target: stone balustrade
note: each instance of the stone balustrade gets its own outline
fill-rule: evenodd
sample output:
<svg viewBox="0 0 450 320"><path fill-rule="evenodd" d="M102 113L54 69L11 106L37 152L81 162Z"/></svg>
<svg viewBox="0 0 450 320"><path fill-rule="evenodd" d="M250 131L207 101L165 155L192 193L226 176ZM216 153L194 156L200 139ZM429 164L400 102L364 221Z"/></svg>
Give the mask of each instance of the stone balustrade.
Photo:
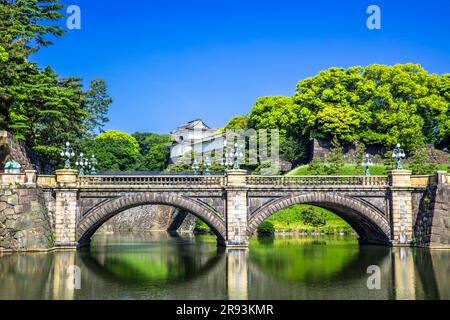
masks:
<svg viewBox="0 0 450 320"><path fill-rule="evenodd" d="M0 184L4 185L15 184L22 184L26 183L26 177L25 173L20 173L22 174L0 174Z"/></svg>
<svg viewBox="0 0 450 320"><path fill-rule="evenodd" d="M127 186L131 187L160 186L214 186L219 187L225 185L225 176L135 176L132 175L128 176L82 176L78 178L80 188L87 187L105 187L112 186L110 187Z"/></svg>
<svg viewBox="0 0 450 320"><path fill-rule="evenodd" d="M113 186L180 186L186 185L203 186L224 186L226 183L226 176L142 176L128 175L113 176L105 175L103 176L82 176L78 177L78 184L80 187ZM246 176L246 182L247 186L294 187L317 186L325 185L336 186L389 186L389 178L386 176ZM0 174L0 184L6 185L11 184L23 184L29 182L26 173L18 174ZM436 175L423 175L419 176L411 176L411 187L424 187L437 184ZM47 188L53 188L57 186L56 175L37 175L37 184L42 187ZM445 183L450 183L450 174L447 174Z"/></svg>
<svg viewBox="0 0 450 320"><path fill-rule="evenodd" d="M55 175L38 175L37 180L37 184L42 187L45 188L53 188L57 186L56 177Z"/></svg>
<svg viewBox="0 0 450 320"><path fill-rule="evenodd" d="M205 186L224 186L226 183L226 176L136 176L132 175L128 176L82 176L78 177L78 183L79 187L112 186L173 186L192 185L196 186L200 185ZM389 186L389 179L385 176L246 176L246 182L248 186L268 186L275 187L280 186L291 187L318 186L323 185L340 186ZM5 185L13 183L22 184L27 182L27 176L24 172L19 174L0 174L0 183ZM436 175L425 175L421 176L411 176L411 187L426 187L427 185L436 184ZM37 185L46 188L54 188L57 184L56 175L37 175ZM450 183L450 174L446 176L446 183Z"/></svg>
<svg viewBox="0 0 450 320"><path fill-rule="evenodd" d="M389 182L388 177L384 176L247 176L247 185L254 186L265 186L275 187L277 186L286 187L322 186L320 185L333 186L387 186Z"/></svg>
<svg viewBox="0 0 450 320"><path fill-rule="evenodd" d="M429 185L436 185L437 181L436 180L436 175L424 175L420 176L411 176L411 186L414 187L425 187Z"/></svg>
<svg viewBox="0 0 450 320"><path fill-rule="evenodd" d="M21 185L25 184L28 185L32 184L36 184L37 175L36 171L32 170L26 170L22 173L6 173L0 174L0 185L5 185L16 184Z"/></svg>

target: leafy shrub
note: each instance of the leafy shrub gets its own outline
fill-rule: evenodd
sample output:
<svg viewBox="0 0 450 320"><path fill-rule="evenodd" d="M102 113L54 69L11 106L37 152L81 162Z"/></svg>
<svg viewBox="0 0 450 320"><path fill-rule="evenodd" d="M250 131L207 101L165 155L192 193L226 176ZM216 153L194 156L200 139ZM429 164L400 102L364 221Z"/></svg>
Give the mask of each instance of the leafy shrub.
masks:
<svg viewBox="0 0 450 320"><path fill-rule="evenodd" d="M317 210L313 207L310 207L303 211L302 210L301 217L302 221L307 225L309 225L315 227L325 226L326 224L326 216L322 212Z"/></svg>
<svg viewBox="0 0 450 320"><path fill-rule="evenodd" d="M421 175L434 174L437 169L437 165L433 163L431 163L431 160L426 146L422 146L415 150L413 154L412 160L409 164L409 169L413 171L413 175Z"/></svg>
<svg viewBox="0 0 450 320"><path fill-rule="evenodd" d="M263 221L265 222L261 223L257 230L258 234L263 234L267 235L274 234L275 230L274 224L269 221Z"/></svg>
<svg viewBox="0 0 450 320"><path fill-rule="evenodd" d="M270 160L267 160L263 162L253 171L252 175L279 175L280 173L279 166L275 164Z"/></svg>
<svg viewBox="0 0 450 320"><path fill-rule="evenodd" d="M326 166L320 158L316 157L308 164L307 171L308 175L325 175L326 173Z"/></svg>
<svg viewBox="0 0 450 320"><path fill-rule="evenodd" d="M199 219L196 219L195 222L194 228L194 232L199 233L209 233L211 231L209 227L203 221Z"/></svg>

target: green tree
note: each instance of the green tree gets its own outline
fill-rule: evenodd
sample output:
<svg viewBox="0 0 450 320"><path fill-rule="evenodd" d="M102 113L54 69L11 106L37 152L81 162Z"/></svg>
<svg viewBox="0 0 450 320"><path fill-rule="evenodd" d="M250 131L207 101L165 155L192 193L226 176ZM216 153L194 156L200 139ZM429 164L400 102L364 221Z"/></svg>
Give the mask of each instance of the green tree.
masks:
<svg viewBox="0 0 450 320"><path fill-rule="evenodd" d="M134 170L139 156L139 145L135 138L128 134L119 131L111 130L103 133L98 136L92 141L88 143L88 148L89 152L96 155L98 162L97 170L107 172L122 171L127 171Z"/></svg>
<svg viewBox="0 0 450 320"><path fill-rule="evenodd" d="M362 165L363 161L364 163L366 153L366 149L364 144L360 142L356 142L355 159L355 169L357 173L362 174L365 172L364 168Z"/></svg>
<svg viewBox="0 0 450 320"><path fill-rule="evenodd" d="M163 144L169 144L173 141L170 135L164 135L153 133L143 133L137 132L132 135L136 140L139 144L140 151L141 155L145 156L150 151L153 146Z"/></svg>
<svg viewBox="0 0 450 320"><path fill-rule="evenodd" d="M266 160L259 164L252 173L254 175L262 175L260 174L269 175L279 175L280 173L280 167L275 164L274 164L272 160Z"/></svg>
<svg viewBox="0 0 450 320"><path fill-rule="evenodd" d="M85 120L85 131L93 135L98 131L103 132L103 128L105 124L109 121L108 114L110 104L113 102L107 91L107 85L103 79L95 79L91 81L89 89L85 94L86 98L85 105L86 103L86 107L87 116Z"/></svg>
<svg viewBox="0 0 450 320"><path fill-rule="evenodd" d="M368 89L364 87L365 82L362 73L363 69L360 67L354 67L349 69L335 68L320 72L317 76L303 80L298 83L296 92L293 98L298 110L297 118L299 119L298 128L303 134L313 138L331 139L335 134L340 142L349 142L358 139L358 130L365 121L365 116L361 111L361 107L367 98L362 98Z"/></svg>
<svg viewBox="0 0 450 320"><path fill-rule="evenodd" d="M259 225L257 229L257 233L261 235L273 235L275 232L275 228L273 223L269 221L265 220L267 221L264 221Z"/></svg>
<svg viewBox="0 0 450 320"><path fill-rule="evenodd" d="M82 107L84 97L80 80L76 78L59 79L54 71L49 66L41 72L35 64L29 64L27 69L22 72L21 83L11 91L15 97L14 102L8 109L8 116L10 120L5 127L20 139L25 141L29 147L43 156L53 159L57 159L61 147L65 141L75 141L83 138L84 134L82 124L87 114Z"/></svg>
<svg viewBox="0 0 450 320"><path fill-rule="evenodd" d="M241 116L237 116L231 119L224 129L227 130L247 130L248 128L248 120L249 122L248 116L242 115Z"/></svg>
<svg viewBox="0 0 450 320"><path fill-rule="evenodd" d="M339 175L339 174L344 166L344 158L342 148L336 136L335 136L332 141L332 148L329 156L327 159L327 167L326 171L328 175Z"/></svg>
<svg viewBox="0 0 450 320"><path fill-rule="evenodd" d="M440 147L450 149L450 74L445 74L440 78L439 89L439 95L443 97L447 103L447 112L439 114L436 118L436 134L438 141Z"/></svg>
<svg viewBox="0 0 450 320"><path fill-rule="evenodd" d="M258 99L252 109L248 117L248 124L250 128L259 129L278 129L284 133L290 130L294 130L295 125L298 124L298 117L297 106L295 105L290 97L278 96L272 97L263 97Z"/></svg>
<svg viewBox="0 0 450 320"><path fill-rule="evenodd" d="M49 37L63 35L65 31L57 24L58 20L64 16L59 12L63 7L58 0L49 0L45 1L31 0L0 0L0 42L2 61L0 64L0 127L4 127L11 122L9 110L11 106L15 103L15 93L20 86L23 75L30 67L28 60L29 55L36 52L41 48L51 44Z"/></svg>
<svg viewBox="0 0 450 320"><path fill-rule="evenodd" d="M193 171L192 166L194 159L198 159L202 158L197 154L196 153L192 151L186 153L176 161L176 163L169 166L168 165L167 171L170 172L191 172ZM203 168L202 163L198 160L199 170L200 173Z"/></svg>
<svg viewBox="0 0 450 320"><path fill-rule="evenodd" d="M302 222L308 225L315 227L325 226L326 224L326 216L322 211L316 210L313 206L301 211L301 218Z"/></svg>
<svg viewBox="0 0 450 320"><path fill-rule="evenodd" d="M409 164L409 169L412 170L413 175L421 175L434 174L437 169L437 165L432 162L430 157L428 148L425 146L421 146L414 151L411 161Z"/></svg>
<svg viewBox="0 0 450 320"><path fill-rule="evenodd" d="M393 150L388 150L384 155L383 159L383 163L386 168L389 169L395 169L395 164L396 164L395 160L392 156L393 152Z"/></svg>
<svg viewBox="0 0 450 320"><path fill-rule="evenodd" d="M318 157L314 157L313 159L308 165L307 171L309 175L323 175L327 174L326 166L323 161L319 158Z"/></svg>
<svg viewBox="0 0 450 320"><path fill-rule="evenodd" d="M322 71L316 76L299 81L293 97L276 96L258 98L248 116L248 127L255 129L279 129L281 134L281 150L283 159L299 164L309 159L309 145L313 137L328 140L336 138L340 145L354 141L359 141L368 146L379 146L390 147L399 143L409 152L424 143L433 143L443 148L448 148L450 139L450 74L441 76L430 74L419 65L411 64L401 64L393 66L378 65L374 64L365 68L357 66L346 69L342 68L332 68Z"/></svg>
<svg viewBox="0 0 450 320"><path fill-rule="evenodd" d="M170 150L165 143L161 144L157 144L152 146L148 152L142 159L140 164L138 164L137 170L148 171L162 171L166 169L169 163L170 154Z"/></svg>
<svg viewBox="0 0 450 320"><path fill-rule="evenodd" d="M0 63L3 63L8 61L9 57L8 53L6 51L3 47L0 46Z"/></svg>
<svg viewBox="0 0 450 320"><path fill-rule="evenodd" d="M15 135L40 156L47 158L45 162L54 166L58 161L60 149L66 141L72 141L77 147L83 145L83 140L89 137L90 131L102 125L107 120L106 114L110 99L106 92L106 86L102 80L93 81L89 90L85 93L82 88L81 79L74 77L60 78L50 66L42 69L35 63L29 62L29 56L42 48L51 44L50 37L62 36L65 32L59 25L58 20L64 16L60 12L63 7L58 0L0 0L0 127L5 128Z"/></svg>
<svg viewBox="0 0 450 320"><path fill-rule="evenodd" d="M308 139L299 139L293 136L287 135L281 138L280 149L280 155L282 159L290 162L294 165L298 165L306 161L309 157L309 150L310 148Z"/></svg>
<svg viewBox="0 0 450 320"><path fill-rule="evenodd" d="M197 218L195 221L194 226L194 232L197 233L202 234L206 234L211 232L211 230L207 224L200 219Z"/></svg>
<svg viewBox="0 0 450 320"><path fill-rule="evenodd" d="M320 72L317 76L300 81L297 86L297 91L293 99L298 108L298 122L297 127L312 137L331 139L335 134L341 143L359 140L368 145L379 145L386 146L395 145L398 141L408 150L412 150L423 141L434 143L447 139L448 129L447 124L449 117L449 99L445 94L448 90L448 76L429 75L421 66L412 64L405 64L392 66L372 65L365 68L359 67L353 67L348 69L334 68Z"/></svg>

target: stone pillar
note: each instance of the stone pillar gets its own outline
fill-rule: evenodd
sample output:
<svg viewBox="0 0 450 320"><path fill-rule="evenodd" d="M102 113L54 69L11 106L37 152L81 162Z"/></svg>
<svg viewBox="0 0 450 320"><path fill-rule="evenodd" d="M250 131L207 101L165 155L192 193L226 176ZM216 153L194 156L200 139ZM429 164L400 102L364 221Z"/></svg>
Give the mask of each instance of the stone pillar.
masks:
<svg viewBox="0 0 450 320"><path fill-rule="evenodd" d="M55 190L56 195L55 208L55 246L61 248L76 248L78 244L76 237L77 202L78 191L77 186L77 172L74 170L64 169L56 171L57 188Z"/></svg>
<svg viewBox="0 0 450 320"><path fill-rule="evenodd" d="M392 248L392 256L394 288L395 300L416 300L416 288L415 265L414 260L413 253L411 248L400 248Z"/></svg>
<svg viewBox="0 0 450 320"><path fill-rule="evenodd" d="M25 181L27 185L36 185L37 181L37 171L35 170L25 170L25 177L26 175Z"/></svg>
<svg viewBox="0 0 450 320"><path fill-rule="evenodd" d="M81 289L81 275L80 268L76 264L76 252L64 251L66 252L59 252L55 253L53 258L51 282L50 298L53 300L74 300L75 296L75 290Z"/></svg>
<svg viewBox="0 0 450 320"><path fill-rule="evenodd" d="M246 170L229 170L227 173L227 188L226 186L227 193L226 224L226 247L242 247L246 248L248 246L247 225L247 199L246 176Z"/></svg>
<svg viewBox="0 0 450 320"><path fill-rule="evenodd" d="M390 211L390 215L392 239L392 245L407 246L412 244L413 226L413 215L412 200L411 179L412 171L404 170L395 170L390 172Z"/></svg>
<svg viewBox="0 0 450 320"><path fill-rule="evenodd" d="M247 262L248 256L248 250L243 250L227 249L226 253L227 261L227 282L228 300L248 300L248 266Z"/></svg>
<svg viewBox="0 0 450 320"><path fill-rule="evenodd" d="M448 181L448 175L447 171L437 171L436 174L437 184L440 185L446 184L450 183L450 181Z"/></svg>

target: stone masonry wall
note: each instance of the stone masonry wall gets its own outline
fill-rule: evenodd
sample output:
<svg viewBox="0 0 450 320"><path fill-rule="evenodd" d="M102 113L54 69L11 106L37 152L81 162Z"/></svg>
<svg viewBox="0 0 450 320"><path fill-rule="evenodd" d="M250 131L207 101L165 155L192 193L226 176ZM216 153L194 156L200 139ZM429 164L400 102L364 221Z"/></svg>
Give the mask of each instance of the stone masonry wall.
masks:
<svg viewBox="0 0 450 320"><path fill-rule="evenodd" d="M54 171L54 168L47 163L49 163L48 159L45 159L39 156L28 148L26 146L24 142L18 140L12 135L9 132L0 130L0 162L1 170L3 170L3 166L6 162L10 160L14 160L21 164L22 170L29 169L35 169L41 173L49 173Z"/></svg>
<svg viewBox="0 0 450 320"><path fill-rule="evenodd" d="M118 214L105 223L99 230L101 232L114 232L126 230L139 231L139 230L152 231L166 231L170 229L174 220L179 214L178 209L169 206L157 205L147 205L129 209ZM180 224L177 228L180 231L193 231L193 226L192 219L189 219L190 213Z"/></svg>
<svg viewBox="0 0 450 320"><path fill-rule="evenodd" d="M197 219L195 216L186 211L178 209L176 209L173 220L169 227L168 231L189 232L193 232L195 228L195 223Z"/></svg>
<svg viewBox="0 0 450 320"><path fill-rule="evenodd" d="M47 249L53 246L52 233L43 194L40 189L33 187L0 186L0 251L5 250L11 250L15 251L26 250L42 250Z"/></svg>
<svg viewBox="0 0 450 320"><path fill-rule="evenodd" d="M330 156L332 147L331 140L318 139L314 139L311 144L310 149L310 156L311 160L316 158L325 159ZM450 152L436 149L432 144L425 145L428 155L431 162L437 164L443 164L448 163ZM386 153L390 153L391 149L380 145L364 146L365 153L369 154L375 163L382 163ZM359 141L353 141L353 142L344 144L342 149L344 156L344 160L348 163L353 163L356 158ZM404 162L406 163L410 162L411 158L407 158Z"/></svg>
<svg viewBox="0 0 450 320"><path fill-rule="evenodd" d="M421 199L416 220L415 223L414 232L416 244L420 246L435 247L446 247L450 246L450 185L446 184L441 184L436 187L430 187Z"/></svg>
<svg viewBox="0 0 450 320"><path fill-rule="evenodd" d="M21 164L22 169L32 169L33 167L30 161L27 150L24 144L20 142L6 131L0 131L0 161L1 169L3 169L3 165L10 160L14 160Z"/></svg>

